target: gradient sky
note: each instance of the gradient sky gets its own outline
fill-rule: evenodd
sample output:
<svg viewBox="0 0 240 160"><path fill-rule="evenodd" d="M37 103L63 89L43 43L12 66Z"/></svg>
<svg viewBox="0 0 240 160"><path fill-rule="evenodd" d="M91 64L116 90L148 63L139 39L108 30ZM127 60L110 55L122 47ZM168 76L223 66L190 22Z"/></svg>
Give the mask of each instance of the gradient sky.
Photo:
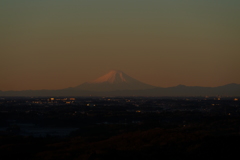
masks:
<svg viewBox="0 0 240 160"><path fill-rule="evenodd" d="M232 83L240 83L240 0L234 0L110 0L0 0L0 90L59 89L76 86L84 82L95 79L113 69L121 70L132 77L149 84L162 87L175 86L181 84L192 86L217 86Z"/></svg>

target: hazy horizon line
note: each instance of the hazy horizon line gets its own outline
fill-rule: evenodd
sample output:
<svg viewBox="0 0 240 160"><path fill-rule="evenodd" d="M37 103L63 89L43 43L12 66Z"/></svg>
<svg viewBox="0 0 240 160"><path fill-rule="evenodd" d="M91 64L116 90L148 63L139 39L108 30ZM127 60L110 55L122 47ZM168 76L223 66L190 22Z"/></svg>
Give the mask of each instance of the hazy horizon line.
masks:
<svg viewBox="0 0 240 160"><path fill-rule="evenodd" d="M226 84L213 87L209 86L198 86L194 85L196 86L191 86L182 84L174 85L176 86L164 87L156 86L152 85L153 87L160 88L169 88L181 86L190 87L195 87L210 88L215 88L228 85L240 85L240 84L236 83L232 82L234 83L228 83ZM55 90L53 91L68 89L73 88L77 87L76 86L74 87L61 88L57 89L33 89L17 90L2 90L0 89L1 92L14 91L33 91L48 90ZM86 83L85 81L84 83Z"/></svg>

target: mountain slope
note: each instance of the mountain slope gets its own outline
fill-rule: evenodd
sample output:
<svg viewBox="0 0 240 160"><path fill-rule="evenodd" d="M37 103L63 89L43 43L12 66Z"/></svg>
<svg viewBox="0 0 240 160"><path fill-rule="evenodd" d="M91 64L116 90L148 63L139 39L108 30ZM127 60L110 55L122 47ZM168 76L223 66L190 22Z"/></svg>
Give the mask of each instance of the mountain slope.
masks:
<svg viewBox="0 0 240 160"><path fill-rule="evenodd" d="M155 88L155 87L141 82L129 76L121 71L115 70L111 70L110 72L92 81L84 83L76 87L74 87L74 89L88 91L107 91L126 90L141 90Z"/></svg>

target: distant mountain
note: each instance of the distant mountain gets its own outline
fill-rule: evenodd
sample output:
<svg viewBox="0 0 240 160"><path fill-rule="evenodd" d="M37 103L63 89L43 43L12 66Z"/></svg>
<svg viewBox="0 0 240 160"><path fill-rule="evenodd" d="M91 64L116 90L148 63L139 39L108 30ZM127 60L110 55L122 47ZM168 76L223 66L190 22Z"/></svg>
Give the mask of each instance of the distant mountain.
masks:
<svg viewBox="0 0 240 160"><path fill-rule="evenodd" d="M99 92L106 91L113 91L132 90L142 90L156 88L155 86L149 85L141 82L129 76L121 71L115 70L111 70L111 71L104 75L92 81L84 83L78 86L73 88L74 89L78 90L91 91L95 91Z"/></svg>
<svg viewBox="0 0 240 160"><path fill-rule="evenodd" d="M147 84L141 82L127 75L121 71L115 70L111 70L110 72L92 81L84 83L80 85L75 87L58 90L36 90L14 91L0 91L0 96L91 96L150 96L240 96L240 84L234 84L236 83L228 84L223 86L215 87L210 87L190 86L180 85L172 87L165 88L157 87Z"/></svg>

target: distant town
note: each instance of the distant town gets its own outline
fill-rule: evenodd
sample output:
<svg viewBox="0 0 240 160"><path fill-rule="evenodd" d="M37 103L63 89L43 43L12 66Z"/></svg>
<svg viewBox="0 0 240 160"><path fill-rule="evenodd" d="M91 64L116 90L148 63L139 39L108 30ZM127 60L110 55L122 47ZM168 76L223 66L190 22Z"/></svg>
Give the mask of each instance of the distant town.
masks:
<svg viewBox="0 0 240 160"><path fill-rule="evenodd" d="M55 127L78 127L79 119L87 119L84 123L105 124L122 124L141 123L145 120L140 118L142 116L151 114L155 116L165 113L173 113L177 112L196 113L206 115L236 116L240 116L240 97L210 97L205 97L0 97L0 112L2 120L2 128L0 128L1 134L12 134L10 130L6 129L13 125L18 126L20 130L16 133L20 134L25 130L20 127L28 124L37 128L38 126ZM77 121L68 121L64 119L77 119ZM34 131L28 134L34 136ZM151 120L151 116L147 118ZM170 121L174 121L173 117ZM55 120L59 118L59 122ZM24 132L25 136L28 132ZM52 134L47 132L44 134ZM119 116L120 113L123 116ZM61 124L60 121L64 121Z"/></svg>
<svg viewBox="0 0 240 160"><path fill-rule="evenodd" d="M114 158L119 160L130 156L139 159L154 159L167 156L171 159L182 158L189 159L196 158L196 154L200 160L209 155L213 157L219 156L218 150L227 149L220 155L227 157L237 155L238 151L232 144L240 142L240 101L240 97L222 97L218 96L214 97L195 97L190 97L0 97L0 150L3 156L7 156L11 158L26 159L110 159ZM210 148L207 146L215 146Z"/></svg>

